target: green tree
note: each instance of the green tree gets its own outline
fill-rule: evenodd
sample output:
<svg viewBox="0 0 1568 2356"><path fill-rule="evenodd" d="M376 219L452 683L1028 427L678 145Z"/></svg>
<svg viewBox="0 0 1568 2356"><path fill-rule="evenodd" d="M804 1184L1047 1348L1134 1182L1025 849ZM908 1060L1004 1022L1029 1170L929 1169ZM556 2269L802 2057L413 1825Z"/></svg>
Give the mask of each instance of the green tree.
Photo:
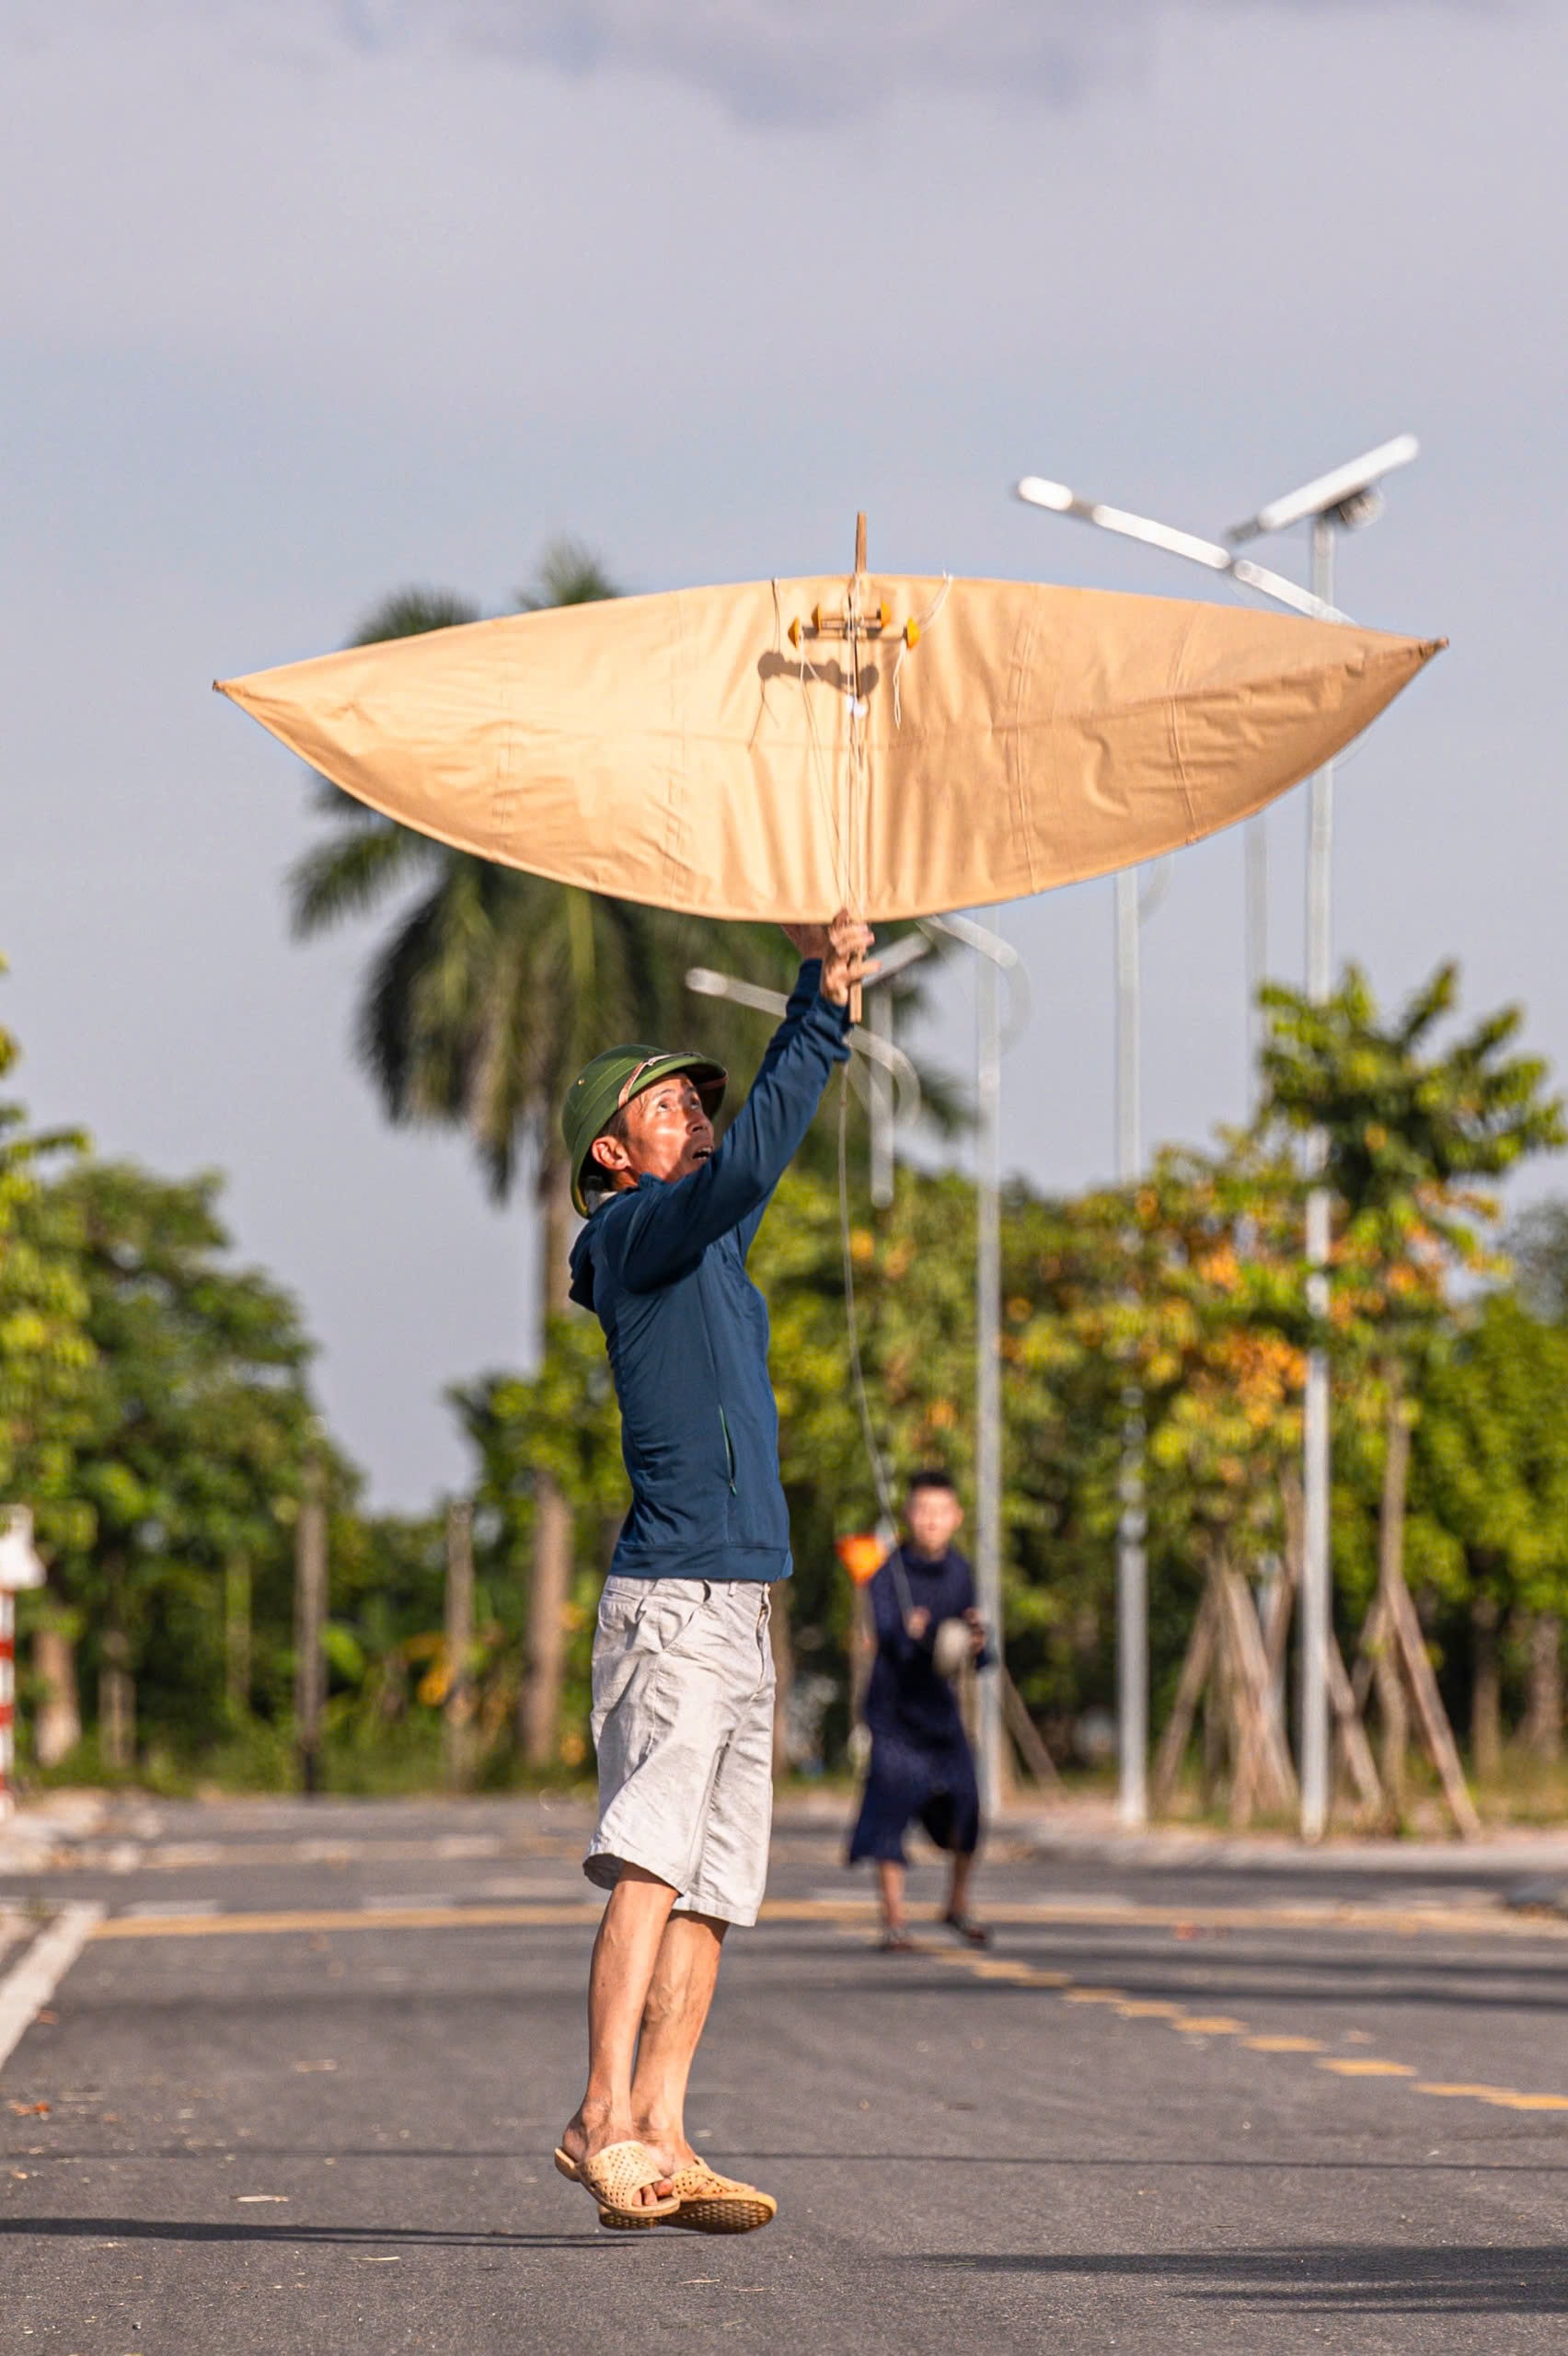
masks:
<svg viewBox="0 0 1568 2356"><path fill-rule="evenodd" d="M1562 1708L1557 1635L1568 1603L1568 1327L1539 1321L1512 1292L1490 1294L1466 1321L1456 1345L1427 1369L1415 1438L1412 1551L1432 1585L1470 1618L1472 1661L1471 1741L1478 1774L1495 1777L1501 1756L1501 1680L1498 1635L1512 1618L1528 1631L1527 1738L1535 1750L1554 1757L1560 1740Z"/></svg>
<svg viewBox="0 0 1568 2356"><path fill-rule="evenodd" d="M72 1223L61 1215L49 1183L50 1169L80 1151L85 1142L75 1132L31 1132L21 1106L0 1098L0 1503L25 1503L33 1509L40 1545L48 1561L63 1543L85 1543L91 1534L92 1515L76 1492L75 1454L86 1430L95 1352L86 1326L87 1300L76 1256ZM47 1761L66 1753L81 1734L74 1656L78 1624L52 1580L49 1589L24 1598L21 1623L30 1634L41 1704L37 1724ZM0 1026L0 1080L13 1068L19 1052L11 1033Z"/></svg>
<svg viewBox="0 0 1568 2356"><path fill-rule="evenodd" d="M221 1182L212 1173L177 1184L129 1165L86 1162L68 1172L52 1188L52 1207L74 1238L96 1358L75 1461L74 1487L91 1513L90 1532L59 1553L62 1587L85 1621L98 1673L100 1740L108 1765L127 1770L133 1760L135 1709L178 1749L192 1752L215 1738L226 1727L233 1611L260 1608L282 1641L255 1672L275 1710L286 1707L292 1525L313 1417L305 1380L311 1350L292 1299L261 1273L228 1265L229 1239L216 1210Z"/></svg>
<svg viewBox="0 0 1568 2356"><path fill-rule="evenodd" d="M1366 1273L1353 1328L1337 1333L1342 1365L1358 1356L1373 1370L1384 1401L1383 1472L1378 1514L1378 1664L1391 1796L1398 1806L1404 1741L1403 1703L1387 1656L1395 1626L1409 1623L1403 1558L1414 1369L1442 1330L1449 1281L1456 1269L1483 1267L1496 1220L1496 1204L1475 1184L1505 1176L1528 1156L1568 1143L1560 1101L1547 1096L1545 1062L1513 1051L1524 1018L1517 1008L1505 1008L1443 1045L1435 1035L1456 1007L1458 970L1446 963L1391 1022L1382 1018L1364 974L1351 965L1334 994L1321 1005L1274 985L1262 994L1274 1021L1263 1053L1262 1125L1298 1134L1320 1129L1328 1142L1324 1174L1341 1212L1339 1254L1357 1258Z"/></svg>
<svg viewBox="0 0 1568 2356"><path fill-rule="evenodd" d="M61 1217L50 1182L51 1164L81 1152L86 1140L75 1131L32 1132L21 1105L0 1098L0 1502L24 1502L33 1507L42 1544L84 1534L89 1525L75 1485L75 1451L85 1425L85 1403L94 1364L94 1349L86 1327L86 1298L75 1253L72 1222ZM13 1069L19 1053L14 1035L0 1026L0 1080Z"/></svg>

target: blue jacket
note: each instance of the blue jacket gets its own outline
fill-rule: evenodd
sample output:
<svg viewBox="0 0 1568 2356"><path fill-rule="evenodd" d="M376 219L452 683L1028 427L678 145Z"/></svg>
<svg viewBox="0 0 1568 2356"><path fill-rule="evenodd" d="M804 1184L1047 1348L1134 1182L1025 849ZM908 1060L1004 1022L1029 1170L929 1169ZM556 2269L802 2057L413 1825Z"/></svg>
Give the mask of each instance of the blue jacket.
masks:
<svg viewBox="0 0 1568 2356"><path fill-rule="evenodd" d="M622 1447L633 1500L611 1564L616 1576L772 1581L790 1573L788 1514L778 1472L777 1409L767 1368L768 1320L763 1299L746 1274L746 1257L771 1195L809 1128L832 1067L847 1058L848 1015L820 996L820 964L806 962L744 1107L706 1165L674 1184L646 1176L595 1208L572 1248L571 1298L595 1311L605 1331L622 1419Z"/></svg>

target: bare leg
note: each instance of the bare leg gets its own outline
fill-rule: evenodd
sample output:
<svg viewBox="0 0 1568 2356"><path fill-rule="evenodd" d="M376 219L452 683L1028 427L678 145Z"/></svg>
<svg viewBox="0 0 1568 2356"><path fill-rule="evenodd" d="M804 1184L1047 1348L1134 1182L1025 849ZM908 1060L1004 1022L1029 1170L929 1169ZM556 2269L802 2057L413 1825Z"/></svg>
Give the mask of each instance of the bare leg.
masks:
<svg viewBox="0 0 1568 2356"><path fill-rule="evenodd" d="M884 1934L891 1937L903 1934L905 1921L904 1911L905 1866L897 1861L877 1860L877 1874L883 1922Z"/></svg>
<svg viewBox="0 0 1568 2356"><path fill-rule="evenodd" d="M947 1913L951 1917L962 1921L967 1917L967 1896L974 1861L973 1854L954 1853L951 1858Z"/></svg>
<svg viewBox="0 0 1568 2356"><path fill-rule="evenodd" d="M587 2087L578 2110L563 2133L562 2149L577 2164L616 2142L637 2137L632 2098L632 2073L638 2033L676 1891L640 1868L627 1865L610 1897L594 1944L589 1984L589 2067ZM641 2200L648 2205L669 2193L667 2179L643 2189Z"/></svg>
<svg viewBox="0 0 1568 2356"><path fill-rule="evenodd" d="M673 1915L666 1925L643 2011L630 2100L636 2132L672 2169L688 2165L695 2157L685 2132L684 2108L689 2073L713 1996L726 1924L715 1919L687 1913Z"/></svg>

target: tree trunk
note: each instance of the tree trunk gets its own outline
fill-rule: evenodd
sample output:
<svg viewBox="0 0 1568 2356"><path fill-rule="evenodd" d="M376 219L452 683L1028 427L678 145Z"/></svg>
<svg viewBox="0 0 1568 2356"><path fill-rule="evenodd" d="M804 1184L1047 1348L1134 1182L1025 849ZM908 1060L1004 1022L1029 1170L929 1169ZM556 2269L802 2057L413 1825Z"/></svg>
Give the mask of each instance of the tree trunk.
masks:
<svg viewBox="0 0 1568 2356"><path fill-rule="evenodd" d="M114 1630L106 1634L100 1669L98 1703L100 1750L104 1765L113 1773L130 1773L135 1753L135 1685L129 1667L130 1643L122 1631Z"/></svg>
<svg viewBox="0 0 1568 2356"><path fill-rule="evenodd" d="M1408 1713L1398 1665L1395 1633L1400 1623L1397 1591L1404 1586L1402 1563L1405 1506L1410 1452L1410 1431L1403 1414L1402 1369L1392 1360L1386 1365L1385 1460L1379 1517L1379 1643L1373 1660L1382 1727L1382 1781L1391 1814L1397 1821L1403 1819L1406 1804L1406 1754L1408 1747Z"/></svg>
<svg viewBox="0 0 1568 2356"><path fill-rule="evenodd" d="M98 1724L100 1753L105 1766L112 1773L130 1773L135 1754L135 1688L131 1668L131 1646L124 1627L123 1564L117 1556L107 1560L108 1594L98 1685Z"/></svg>
<svg viewBox="0 0 1568 2356"><path fill-rule="evenodd" d="M59 1764L79 1743L82 1734L74 1639L61 1628L40 1626L33 1635L33 1666L41 1692L34 1725L34 1754L40 1767L47 1769Z"/></svg>
<svg viewBox="0 0 1568 2356"><path fill-rule="evenodd" d="M306 1460L295 1531L294 1593L294 1727L302 1788L308 1796L320 1790L322 1734L326 1692L326 1663L321 1641L327 1615L329 1571L327 1511L324 1471L320 1456L313 1451Z"/></svg>
<svg viewBox="0 0 1568 2356"><path fill-rule="evenodd" d="M249 1715L252 1651L252 1582L249 1560L241 1553L231 1557L225 1566L225 1700L230 1718L238 1725Z"/></svg>
<svg viewBox="0 0 1568 2356"><path fill-rule="evenodd" d="M1494 1599L1482 1595L1475 1597L1471 1606L1472 1648L1471 1721L1470 1729L1473 1766L1478 1782L1493 1782L1500 1776L1502 1761L1501 1679L1498 1637L1500 1611Z"/></svg>
<svg viewBox="0 0 1568 2356"><path fill-rule="evenodd" d="M470 1781L474 1692L472 1671L474 1572L472 1536L473 1509L470 1502L459 1500L449 1504L446 1525L444 1615L444 1639L448 1683L442 1710L445 1778L450 1788L462 1791Z"/></svg>
<svg viewBox="0 0 1568 2356"><path fill-rule="evenodd" d="M791 1764L788 1743L789 1709L794 1677L794 1657L790 1620L790 1582L779 1580L770 1588L769 1634L776 1680L772 1761L775 1781L789 1774Z"/></svg>
<svg viewBox="0 0 1568 2356"><path fill-rule="evenodd" d="M542 1470L536 1473L534 1544L529 1592L525 1669L520 1695L519 1733L525 1764L538 1770L555 1765L559 1755L559 1709L565 1655L565 1616L570 1599L573 1565L573 1524L571 1509L553 1475ZM547 1320L565 1313L569 1305L569 1252L574 1219L565 1159L552 1153L541 1176L541 1299Z"/></svg>
<svg viewBox="0 0 1568 2356"><path fill-rule="evenodd" d="M1563 1728L1563 1685L1562 1657L1562 1620L1556 1613L1535 1613L1530 1622L1526 1715L1523 1729L1526 1746L1533 1758L1553 1763L1562 1756Z"/></svg>

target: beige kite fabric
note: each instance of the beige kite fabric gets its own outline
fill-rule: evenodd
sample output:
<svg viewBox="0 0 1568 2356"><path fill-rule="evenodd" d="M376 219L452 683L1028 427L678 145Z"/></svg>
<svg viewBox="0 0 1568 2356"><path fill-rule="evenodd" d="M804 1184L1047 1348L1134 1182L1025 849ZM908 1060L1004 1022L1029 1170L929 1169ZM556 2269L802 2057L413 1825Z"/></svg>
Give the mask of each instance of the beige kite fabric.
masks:
<svg viewBox="0 0 1568 2356"><path fill-rule="evenodd" d="M371 644L218 685L313 768L377 811L465 851L603 894L720 918L823 921L843 905L875 921L1009 900L1154 858L1254 814L1338 752L1374 719L1444 642L1203 603L1016 583L859 575L698 589L545 610Z"/></svg>

